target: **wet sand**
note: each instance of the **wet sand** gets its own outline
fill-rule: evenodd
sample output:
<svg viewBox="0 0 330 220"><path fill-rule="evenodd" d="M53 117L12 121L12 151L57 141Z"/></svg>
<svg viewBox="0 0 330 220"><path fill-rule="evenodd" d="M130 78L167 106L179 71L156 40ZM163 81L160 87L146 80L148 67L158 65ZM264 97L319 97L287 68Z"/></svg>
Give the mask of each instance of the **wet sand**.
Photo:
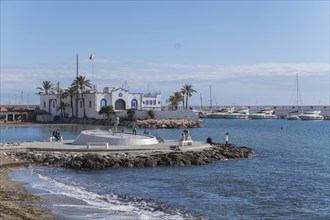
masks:
<svg viewBox="0 0 330 220"><path fill-rule="evenodd" d="M20 182L15 182L10 179L8 175L11 172L20 167L29 165L29 162L19 160L15 158L11 158L7 157L0 150L0 219L5 220L18 220L22 219L27 220L52 220L57 218L51 214L49 210L46 207L48 203L38 196L32 195L25 191Z"/></svg>

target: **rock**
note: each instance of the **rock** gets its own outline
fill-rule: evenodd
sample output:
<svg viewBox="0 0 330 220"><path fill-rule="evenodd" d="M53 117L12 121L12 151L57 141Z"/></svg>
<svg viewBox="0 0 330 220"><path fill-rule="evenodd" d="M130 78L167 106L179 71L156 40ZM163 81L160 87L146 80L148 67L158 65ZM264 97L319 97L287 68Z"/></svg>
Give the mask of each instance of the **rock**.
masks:
<svg viewBox="0 0 330 220"><path fill-rule="evenodd" d="M150 119L146 120L139 120L136 122L139 128L147 128L151 129L160 128L198 128L203 127L201 123L199 121L183 120L171 120L173 119L167 120L160 120ZM133 125L132 123L127 126L131 127Z"/></svg>
<svg viewBox="0 0 330 220"><path fill-rule="evenodd" d="M47 166L62 167L67 167L77 169L87 168L90 169L102 169L108 167L144 167L167 166L180 166L201 165L218 161L232 159L237 159L250 158L255 156L255 154L251 148L243 146L239 147L232 144L227 145L223 144L214 144L213 147L200 151L187 151L189 152L176 151L168 153L156 153L146 156L136 156L127 153L119 154L113 154L101 155L96 153L92 154L91 153L79 154L72 152L54 154L54 152L21 151L7 151L2 154L10 157L24 160Z"/></svg>

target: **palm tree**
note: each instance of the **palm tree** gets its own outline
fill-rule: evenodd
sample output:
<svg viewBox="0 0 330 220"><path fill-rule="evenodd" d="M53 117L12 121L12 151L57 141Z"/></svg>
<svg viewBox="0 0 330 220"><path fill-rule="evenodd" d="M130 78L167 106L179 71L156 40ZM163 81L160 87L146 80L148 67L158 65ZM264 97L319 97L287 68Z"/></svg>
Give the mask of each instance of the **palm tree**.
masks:
<svg viewBox="0 0 330 220"><path fill-rule="evenodd" d="M183 88L182 86L181 93L183 90L186 97L186 109L188 109L188 103L189 97L193 96L192 95L192 93L197 92L197 91L192 88L192 85L187 84L183 85Z"/></svg>
<svg viewBox="0 0 330 220"><path fill-rule="evenodd" d="M75 90L79 92L81 95L81 96L83 107L84 118L86 118L85 106L85 102L84 95L85 94L87 90L92 88L92 84L91 84L90 80L86 79L86 77L81 75L77 77L76 78L71 85L71 86L75 88Z"/></svg>
<svg viewBox="0 0 330 220"><path fill-rule="evenodd" d="M177 110L178 109L178 105L183 99L183 97L181 93L179 92L175 92L172 96L171 95L167 101L166 99L166 102L171 104L173 110Z"/></svg>
<svg viewBox="0 0 330 220"><path fill-rule="evenodd" d="M37 87L36 89L40 90L41 91L35 94L41 95L43 94L47 95L52 91L55 89L54 86L54 84L49 81L45 80L47 81L43 81L42 86L43 87Z"/></svg>
<svg viewBox="0 0 330 220"><path fill-rule="evenodd" d="M61 111L61 116L64 117L65 115L65 111L68 106L69 108L69 104L67 103L62 102L64 101L60 101L60 103L57 109L57 111Z"/></svg>
<svg viewBox="0 0 330 220"><path fill-rule="evenodd" d="M182 95L183 99L182 97L182 107L184 110L185 104L185 100L184 99L186 92L183 87L182 89L181 87L181 91L180 91Z"/></svg>
<svg viewBox="0 0 330 220"><path fill-rule="evenodd" d="M71 86L65 90L63 96L64 97L70 97L70 105L72 113L72 117L74 117L73 100L74 95L78 94L77 93L76 91L78 91L72 86Z"/></svg>

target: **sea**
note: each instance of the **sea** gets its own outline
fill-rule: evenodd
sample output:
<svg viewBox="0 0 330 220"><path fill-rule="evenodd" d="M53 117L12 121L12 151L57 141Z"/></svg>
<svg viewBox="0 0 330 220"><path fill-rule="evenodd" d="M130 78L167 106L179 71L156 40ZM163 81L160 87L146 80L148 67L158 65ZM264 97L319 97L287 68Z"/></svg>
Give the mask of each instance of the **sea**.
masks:
<svg viewBox="0 0 330 220"><path fill-rule="evenodd" d="M239 160L228 160L200 166L140 168L112 168L97 170L84 169L80 170L63 168L37 167L21 168L9 174L13 180L25 182L24 186L29 192L45 198L49 203L46 207L60 219L80 220L85 219L109 219L113 220L158 219L166 220L195 219L215 220L228 219L304 219L309 220L330 219L330 121L251 120L209 119L204 119L204 128L189 129L193 140L205 141L207 137L211 136L215 142L224 142L224 134L229 132L229 142L241 146L247 146L252 148L256 154L255 158ZM32 141L45 141L54 129L59 128L66 140L74 139L82 130L91 129L109 129L109 127L80 125L36 125L16 126L8 125L0 127L1 135L1 142ZM148 131L165 139L179 139L182 129L156 129ZM141 134L144 130L138 130Z"/></svg>

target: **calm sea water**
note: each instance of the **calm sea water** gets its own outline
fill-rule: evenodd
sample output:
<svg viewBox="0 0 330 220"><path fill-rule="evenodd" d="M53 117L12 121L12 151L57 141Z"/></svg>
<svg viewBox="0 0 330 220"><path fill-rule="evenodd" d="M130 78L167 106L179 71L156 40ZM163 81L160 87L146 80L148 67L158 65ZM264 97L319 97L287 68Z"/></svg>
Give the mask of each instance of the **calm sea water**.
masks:
<svg viewBox="0 0 330 220"><path fill-rule="evenodd" d="M26 186L29 191L49 199L51 211L62 219L330 219L330 169L329 159L330 150L329 137L330 121L298 121L276 120L236 120L206 119L204 122L205 128L189 130L193 139L205 141L208 136L212 136L215 142L223 142L224 133L229 132L231 143L252 147L257 155L255 158L235 161L223 161L201 166L176 167L138 168L122 168L98 170L77 170L41 167L20 169L12 173L11 177L15 180L29 182ZM21 127L1 127L1 142L36 140L45 140L56 127L34 125ZM59 127L65 139L74 139L81 130L93 128L86 126L67 125ZM162 137L168 139L179 139L182 129L173 130L149 130L153 134L157 133Z"/></svg>

